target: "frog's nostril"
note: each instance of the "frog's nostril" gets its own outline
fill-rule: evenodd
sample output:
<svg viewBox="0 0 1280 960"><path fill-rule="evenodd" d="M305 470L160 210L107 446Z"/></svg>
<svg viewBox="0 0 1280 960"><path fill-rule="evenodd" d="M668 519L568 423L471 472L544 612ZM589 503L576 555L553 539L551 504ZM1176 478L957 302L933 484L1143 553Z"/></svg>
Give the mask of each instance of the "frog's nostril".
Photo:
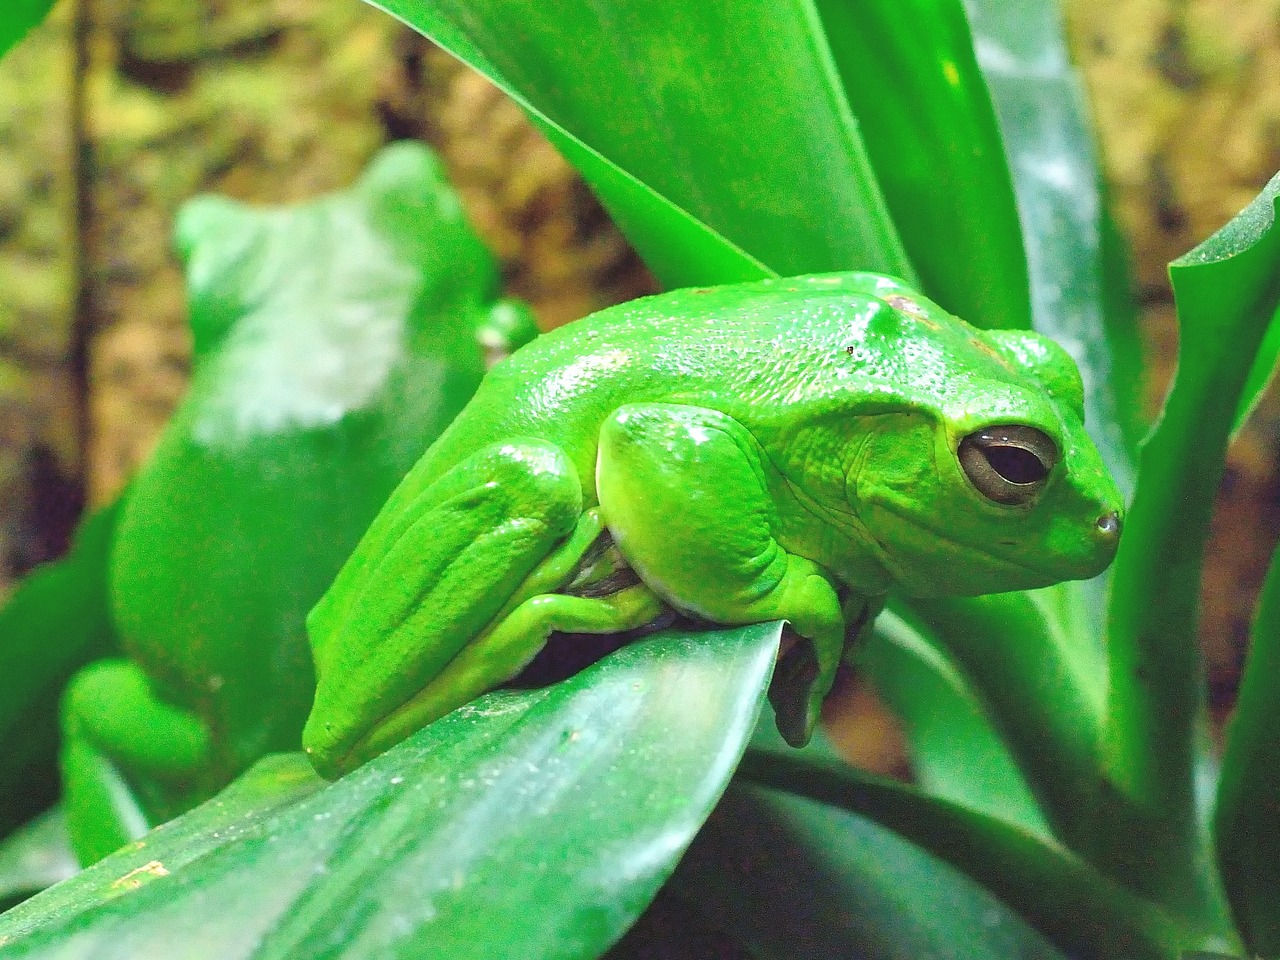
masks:
<svg viewBox="0 0 1280 960"><path fill-rule="evenodd" d="M1119 514L1114 510L1099 517L1096 524L1098 531L1105 536L1109 538L1115 538L1119 536L1121 525Z"/></svg>

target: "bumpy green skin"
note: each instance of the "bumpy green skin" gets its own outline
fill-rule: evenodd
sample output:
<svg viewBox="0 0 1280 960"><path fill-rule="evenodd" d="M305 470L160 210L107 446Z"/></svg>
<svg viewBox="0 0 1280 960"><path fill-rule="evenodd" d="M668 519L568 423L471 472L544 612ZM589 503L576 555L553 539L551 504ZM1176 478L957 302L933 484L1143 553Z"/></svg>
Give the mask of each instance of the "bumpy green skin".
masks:
<svg viewBox="0 0 1280 960"><path fill-rule="evenodd" d="M318 675L317 699L302 740L321 773L340 774L519 671L552 632L608 632L640 626L668 605L709 622L737 624L782 618L805 640L782 659L775 681L780 728L795 743L807 739L844 647L890 589L916 595L973 594L1032 588L1100 573L1114 556L1121 498L1084 430L1080 374L1062 348L1032 333L977 330L889 278L868 274L838 274L675 292L605 310L540 338L491 370L475 398L396 490L308 622ZM962 438L995 424L1035 426L1052 440L1061 455L1034 503L998 505L978 492L956 458ZM572 596L565 589L600 528L606 527L642 582L604 599Z"/></svg>
<svg viewBox="0 0 1280 960"><path fill-rule="evenodd" d="M492 259L464 220L458 200L433 157L421 146L402 145L383 151L353 189L295 209L258 210L210 197L192 202L182 212L177 231L189 281L196 352L193 385L148 464L132 483L113 545L110 570L113 610L129 659L95 663L78 675L64 699L64 798L77 851L87 863L214 792L268 751L297 750L315 682L303 621L395 484L470 398L485 372L485 351L536 333L526 310L496 299L497 275Z"/></svg>

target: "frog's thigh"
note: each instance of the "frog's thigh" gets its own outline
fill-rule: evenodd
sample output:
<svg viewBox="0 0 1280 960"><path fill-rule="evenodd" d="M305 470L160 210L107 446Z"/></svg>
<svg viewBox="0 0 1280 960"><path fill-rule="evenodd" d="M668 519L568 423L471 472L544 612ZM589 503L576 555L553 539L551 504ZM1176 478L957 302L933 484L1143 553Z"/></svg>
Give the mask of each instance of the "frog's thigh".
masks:
<svg viewBox="0 0 1280 960"><path fill-rule="evenodd" d="M452 662L415 697L377 728L357 747L357 761L373 757L424 725L423 716L434 718L445 715L517 675L543 647L552 632L596 634L624 632L647 624L664 610L662 602L642 583L602 598L584 598L548 593L527 599L494 625L493 629L463 649Z"/></svg>
<svg viewBox="0 0 1280 960"><path fill-rule="evenodd" d="M464 647L473 642L508 605L572 573L578 555L585 551L600 529L595 511L582 512L582 487L571 461L558 446L534 439L518 438L481 450L439 478L403 510L377 519L369 535L383 555L338 583L307 620L317 669L317 696L302 739L318 768L330 774L350 769L359 738L380 727L431 682ZM424 725L437 717L418 712L415 725Z"/></svg>
<svg viewBox="0 0 1280 960"><path fill-rule="evenodd" d="M787 552L774 538L778 516L766 483L769 468L756 441L740 423L715 410L675 404L638 404L621 407L603 425L597 469L597 486L602 515L624 554L645 582L675 606L719 623L742 624L784 618L809 644L797 644L779 665L772 692L782 734L792 743L806 742L816 724L822 700L832 685L845 637L839 599L826 573L813 562Z"/></svg>
<svg viewBox="0 0 1280 960"><path fill-rule="evenodd" d="M212 744L206 727L197 716L156 698L146 674L129 660L107 660L87 666L72 679L62 703L63 741L61 759L64 804L73 846L83 865L92 863L146 832L155 823L129 782L141 779L170 782L193 778L208 762Z"/></svg>

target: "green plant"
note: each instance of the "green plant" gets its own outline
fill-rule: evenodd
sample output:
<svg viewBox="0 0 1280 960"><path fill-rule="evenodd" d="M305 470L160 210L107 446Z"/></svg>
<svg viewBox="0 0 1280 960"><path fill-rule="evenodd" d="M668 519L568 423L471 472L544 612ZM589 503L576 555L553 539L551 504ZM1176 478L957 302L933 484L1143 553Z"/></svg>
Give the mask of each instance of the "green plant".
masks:
<svg viewBox="0 0 1280 960"><path fill-rule="evenodd" d="M663 282L674 287L854 266L899 274L977 324L1036 327L1070 345L1088 374L1090 419L1102 450L1133 499L1120 556L1105 582L963 601L894 603L865 654L865 666L908 729L919 786L882 781L850 768L818 747L795 753L758 741L640 930L617 947L617 956L681 956L681 925L698 920L754 956L957 955L1171 958L1200 949L1280 956L1280 826L1271 815L1280 769L1274 741L1280 574L1268 577L1238 712L1222 767L1206 745L1195 605L1208 517L1229 439L1266 381L1279 348L1275 180L1244 214L1171 268L1183 336L1180 370L1162 416L1147 440L1133 400L1142 377L1077 96L1051 2L977 0L968 23L958 1L839 4L657 0L638 10L603 0L390 0L384 6L488 75L522 105L587 178ZM726 784L760 705L775 628L761 627L696 639L666 636L617 654L565 684L540 693L493 695L427 729L333 787L321 787L296 761L273 759L207 805L0 919L4 956L139 955L177 932L218 956L598 956L636 920ZM611 715L618 676L650 693L699 669L716 674L716 697L695 729L659 695L638 697L626 723ZM479 793L469 808L413 779L434 775ZM549 763L565 778L540 805L526 800ZM208 917L213 903L242 918L235 930ZM350 861L355 848L387 851L385 862ZM419 785L423 804L398 802L403 787Z"/></svg>

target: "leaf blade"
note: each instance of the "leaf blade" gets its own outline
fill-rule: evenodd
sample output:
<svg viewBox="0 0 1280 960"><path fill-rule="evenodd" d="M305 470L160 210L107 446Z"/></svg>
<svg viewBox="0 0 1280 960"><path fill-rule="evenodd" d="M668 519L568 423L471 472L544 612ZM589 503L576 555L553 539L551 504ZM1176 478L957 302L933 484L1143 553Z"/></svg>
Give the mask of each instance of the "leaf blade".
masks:
<svg viewBox="0 0 1280 960"><path fill-rule="evenodd" d="M1142 449L1140 478L1114 570L1109 625L1112 684L1111 767L1119 788L1143 810L1139 817L1107 817L1100 826L1132 849L1150 844L1167 859L1156 870L1145 858L1121 859L1116 866L1135 883L1164 891L1171 901L1229 927L1194 789L1197 768L1203 764L1204 672L1195 632L1198 613L1198 587L1209 522L1242 389L1280 298L1280 230L1275 229L1275 206L1280 193L1279 175L1241 215L1169 268L1183 336L1177 371L1162 417Z"/></svg>
<svg viewBox="0 0 1280 960"><path fill-rule="evenodd" d="M781 5L755 0L750 8L724 6L724 0L692 7L670 0L632 16L595 0L577 0L554 8L519 0L434 4L416 0L386 0L378 4L481 71L524 106L576 166L592 154L607 160L580 167L642 255L669 286L725 281L710 271L675 269L663 235L643 229L652 209L694 221L769 270L784 274L855 268L880 270L910 279L913 273L881 200L875 178L816 27L816 15L808 3ZM693 63L717 64L716 70L693 70ZM778 62L789 63L787 72L772 68Z"/></svg>
<svg viewBox="0 0 1280 960"><path fill-rule="evenodd" d="M993 892L1067 952L1099 960L1117 955L1144 960L1174 960L1182 949L1230 949L1231 943L1214 932L1188 927L1107 878L1063 848L1005 822L922 793L909 786L861 772L835 759L753 750L745 756L739 775L754 783L791 792L868 817L893 830L974 879Z"/></svg>
<svg viewBox="0 0 1280 960"><path fill-rule="evenodd" d="M1218 864L1234 914L1252 954L1267 956L1280 954L1280 918L1275 907L1280 901L1280 831L1277 827L1273 803L1280 794L1280 743L1274 734L1280 715L1280 686L1275 682L1280 673L1280 551L1274 553L1255 614L1251 644L1223 757L1213 822Z"/></svg>
<svg viewBox="0 0 1280 960"><path fill-rule="evenodd" d="M818 0L817 5L835 62L889 208L909 256L918 269L923 291L950 311L981 327L1029 327L1032 316L1026 256L1004 149L987 86L975 60L968 23L961 3L913 0L852 4L838 0Z"/></svg>
<svg viewBox="0 0 1280 960"><path fill-rule="evenodd" d="M249 799L269 806L267 817L249 821L234 789L226 799L235 816L219 819L214 801L150 834L143 849L123 851L0 918L0 936L15 938L0 956L42 956L71 944L104 957L145 955L150 944L198 942L197 956L223 957L476 957L579 956L602 951L642 911L720 795L754 726L771 673L780 627L769 624L690 637L670 634L628 646L568 681L546 690L492 694L438 722L334 785L321 788L298 756L271 761L286 778L283 792ZM145 879L137 890L121 892L120 876ZM183 839L199 847L194 856L183 856ZM558 839L557 854L548 856L548 834ZM167 874L144 869L159 859Z"/></svg>

